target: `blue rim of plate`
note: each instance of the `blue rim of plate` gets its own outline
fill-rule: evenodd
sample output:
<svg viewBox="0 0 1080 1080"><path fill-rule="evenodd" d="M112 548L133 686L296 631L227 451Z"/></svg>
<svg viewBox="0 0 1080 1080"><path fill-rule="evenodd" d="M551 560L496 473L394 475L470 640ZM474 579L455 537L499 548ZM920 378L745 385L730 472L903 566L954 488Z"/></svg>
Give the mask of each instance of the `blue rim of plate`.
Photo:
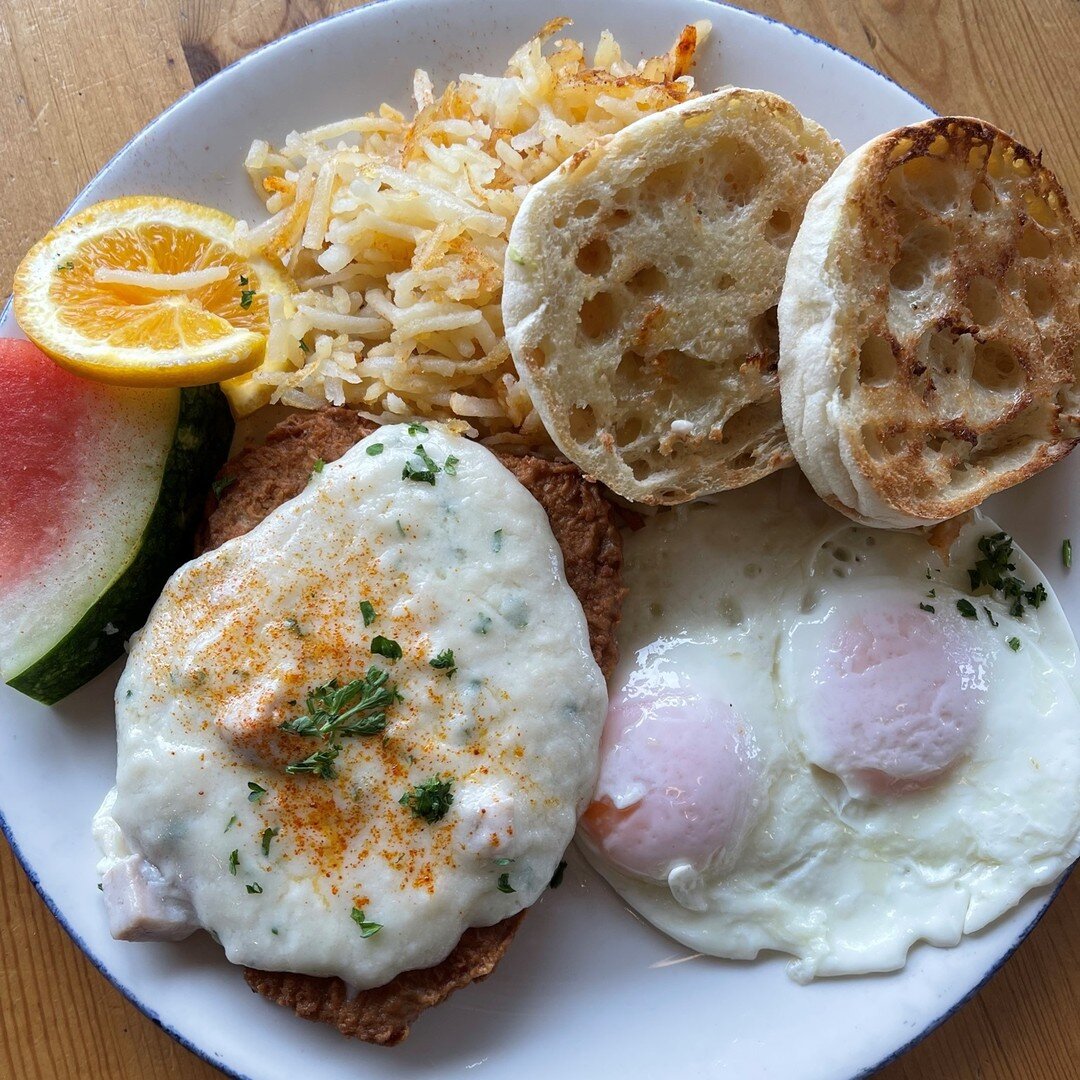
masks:
<svg viewBox="0 0 1080 1080"><path fill-rule="evenodd" d="M156 1012L116 977L70 924L42 884L37 874L23 853L6 819L0 809L0 830L26 875L51 914L100 974L145 1016L186 1049L233 1080L253 1080L246 1075L215 1059L204 1049L164 1022ZM296 29L252 51L216 73L180 97L126 142L79 192L57 221L66 218L87 187L107 173L137 139L159 125L179 106L219 77L244 65L264 52L280 46L282 42L303 36L328 23L349 17L362 19L365 11L401 0L369 0L363 6L346 10ZM849 1080L863 1080L901 1057L956 1014L994 977L1039 923L1078 865L1078 860L1065 871L1040 909L1012 944L986 972L977 984L920 1032L876 1063L854 1074ZM780 27L844 57L907 94L930 112L935 112L927 103L863 60L808 32L761 13L746 10L724 0L706 0L711 4L738 12L743 16ZM0 320L9 316L12 303L10 296L0 313Z"/></svg>

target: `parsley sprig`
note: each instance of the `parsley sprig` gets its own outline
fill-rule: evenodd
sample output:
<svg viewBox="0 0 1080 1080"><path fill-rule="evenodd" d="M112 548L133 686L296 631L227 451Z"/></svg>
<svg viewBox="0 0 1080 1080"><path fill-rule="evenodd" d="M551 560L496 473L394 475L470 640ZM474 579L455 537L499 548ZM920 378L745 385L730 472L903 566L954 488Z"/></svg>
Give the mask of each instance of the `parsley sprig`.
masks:
<svg viewBox="0 0 1080 1080"><path fill-rule="evenodd" d="M369 668L364 678L354 680L341 687L335 678L313 689L306 696L306 714L281 723L281 730L302 736L323 738L373 735L382 733L386 726L386 708L402 698L394 685L387 685L389 677L387 672L375 666Z"/></svg>
<svg viewBox="0 0 1080 1080"><path fill-rule="evenodd" d="M436 823L444 817L451 807L454 798L452 790L453 777L442 779L437 775L422 782L406 793L399 800L399 804L412 810L415 817L422 818L430 824Z"/></svg>
<svg viewBox="0 0 1080 1080"><path fill-rule="evenodd" d="M444 670L449 678L457 671L453 650L448 649L441 652L429 661L429 666L437 670Z"/></svg>
<svg viewBox="0 0 1080 1080"><path fill-rule="evenodd" d="M1024 602L1037 609L1049 597L1041 582L1028 590L1024 581L1013 573L1017 567L1011 560L1013 552L1013 540L1007 533L1001 532L982 537L977 544L982 557L968 571L972 592L985 587L994 592L1000 592L1009 603L1009 614L1014 617L1022 617L1025 609Z"/></svg>
<svg viewBox="0 0 1080 1080"><path fill-rule="evenodd" d="M292 734L325 739L329 743L302 760L287 765L285 771L293 775L306 773L330 780L337 777L336 760L343 746L337 739L381 734L387 726L386 711L393 703L402 699L395 685L388 685L389 675L378 667L370 667L362 679L356 679L341 687L335 678L307 693L305 714L282 723L280 729Z"/></svg>

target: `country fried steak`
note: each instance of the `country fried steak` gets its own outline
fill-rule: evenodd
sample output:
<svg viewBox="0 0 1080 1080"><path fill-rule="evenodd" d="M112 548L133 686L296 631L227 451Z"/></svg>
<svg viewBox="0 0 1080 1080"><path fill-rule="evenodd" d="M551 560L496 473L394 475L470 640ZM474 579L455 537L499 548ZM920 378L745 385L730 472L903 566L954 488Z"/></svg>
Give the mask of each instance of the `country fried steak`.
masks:
<svg viewBox="0 0 1080 1080"><path fill-rule="evenodd" d="M521 912L492 926L468 929L445 960L431 968L403 972L384 986L362 991L351 999L342 979L244 969L250 988L307 1019L331 1024L345 1035L381 1045L395 1045L407 1036L411 1022L425 1009L438 1004L456 990L489 975L509 945L525 912ZM624 591L621 580L622 546L614 509L573 464L499 452L498 459L543 506L563 555L565 574L585 613L593 655L606 677L611 675L617 660L616 632ZM289 417L268 434L265 445L241 452L221 469L216 487L221 496L213 500L197 540L197 555L251 530L273 510L305 489L317 461L332 462L376 429L374 425L350 409L330 408Z"/></svg>

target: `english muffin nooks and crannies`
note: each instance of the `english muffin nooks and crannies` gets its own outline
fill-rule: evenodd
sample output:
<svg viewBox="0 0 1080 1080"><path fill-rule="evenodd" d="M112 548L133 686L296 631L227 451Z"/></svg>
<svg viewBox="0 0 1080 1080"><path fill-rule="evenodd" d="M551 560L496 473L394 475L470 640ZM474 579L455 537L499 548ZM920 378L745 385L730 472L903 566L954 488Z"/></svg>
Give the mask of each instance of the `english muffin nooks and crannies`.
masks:
<svg viewBox="0 0 1080 1080"><path fill-rule="evenodd" d="M903 528L944 520L1033 475L1067 454L1080 438L1080 312L1080 231L1055 177L1036 155L990 124L968 118L939 118L879 136L852 153L810 202L790 256L779 312L781 350L780 381L785 425L795 457L821 497L856 520L884 527Z"/></svg>
<svg viewBox="0 0 1080 1080"><path fill-rule="evenodd" d="M119 749L117 787L97 817L105 899L114 936L180 938L200 926L212 931L234 963L341 979L349 991L384 985L404 971L439 966L469 929L506 921L534 901L547 886L593 786L607 691L591 652L585 617L563 574L561 553L541 507L488 450L464 439L416 425L380 428L335 462L316 465L306 488L248 533L198 558L174 575L134 645L116 696ZM515 926L496 941L492 965Z"/></svg>
<svg viewBox="0 0 1080 1080"><path fill-rule="evenodd" d="M775 313L787 257L808 199L839 163L843 151L818 124L804 118L787 101L764 91L730 88L670 107L584 149L532 189L514 221L504 274L503 310L507 339L517 368L554 442L576 464L628 500L669 505L759 479L792 460L781 422L776 373L778 350Z"/></svg>

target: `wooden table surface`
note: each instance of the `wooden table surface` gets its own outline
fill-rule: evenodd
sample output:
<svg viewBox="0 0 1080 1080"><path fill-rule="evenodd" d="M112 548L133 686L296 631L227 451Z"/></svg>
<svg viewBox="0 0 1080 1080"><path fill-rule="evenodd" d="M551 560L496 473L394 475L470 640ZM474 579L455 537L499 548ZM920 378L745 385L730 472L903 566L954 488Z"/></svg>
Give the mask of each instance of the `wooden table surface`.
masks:
<svg viewBox="0 0 1080 1080"><path fill-rule="evenodd" d="M0 293L6 298L15 266L26 248L51 225L81 188L128 138L184 92L262 43L352 4L322 0L0 0L0 177ZM903 84L938 111L986 117L1044 152L1068 192L1080 204L1080 4L1075 0L856 0L765 0L747 6L801 27L849 51ZM5 844L0 844L0 1077L23 1080L142 1080L149 1077L209 1080L219 1073L177 1045L116 992L80 953L49 914ZM916 1049L878 1074L881 1080L917 1080L942 1077L1023 1080L1064 1080L1080 1076L1080 873L1020 950L974 999ZM537 4L538 23L581 2ZM843 1017L837 1017L837 1037L843 1038Z"/></svg>

